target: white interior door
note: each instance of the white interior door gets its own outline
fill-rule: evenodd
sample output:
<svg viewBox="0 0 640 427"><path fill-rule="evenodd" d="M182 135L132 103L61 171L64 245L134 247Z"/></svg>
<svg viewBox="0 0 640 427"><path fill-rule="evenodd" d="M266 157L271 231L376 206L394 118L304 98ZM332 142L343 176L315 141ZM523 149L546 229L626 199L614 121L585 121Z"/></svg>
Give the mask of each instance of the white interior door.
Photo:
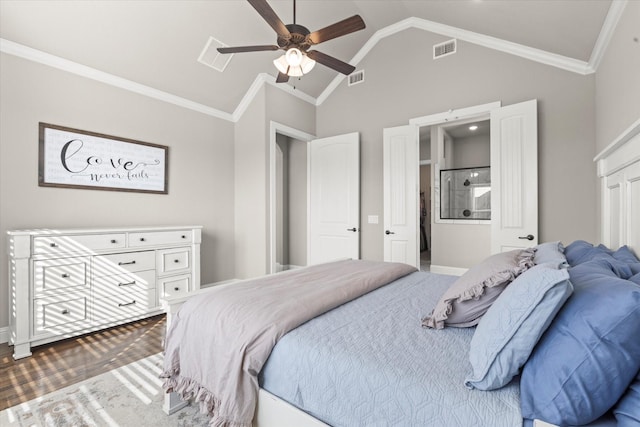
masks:
<svg viewBox="0 0 640 427"><path fill-rule="evenodd" d="M310 144L310 206L309 229L309 265L345 258L359 259L360 199L359 133L348 134L313 140Z"/></svg>
<svg viewBox="0 0 640 427"><path fill-rule="evenodd" d="M537 100L533 100L498 108L491 111L491 158L492 254L513 249L530 247L538 244L538 196L537 173Z"/></svg>
<svg viewBox="0 0 640 427"><path fill-rule="evenodd" d="M417 126L412 125L383 129L384 233L384 260L391 262L402 262L419 268L418 224L419 171L418 134Z"/></svg>

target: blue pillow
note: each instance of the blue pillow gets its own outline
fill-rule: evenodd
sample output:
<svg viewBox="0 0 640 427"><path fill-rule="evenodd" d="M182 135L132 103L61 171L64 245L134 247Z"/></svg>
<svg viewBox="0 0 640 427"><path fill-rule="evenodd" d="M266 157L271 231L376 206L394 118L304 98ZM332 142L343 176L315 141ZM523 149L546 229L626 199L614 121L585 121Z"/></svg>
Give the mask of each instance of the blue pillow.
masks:
<svg viewBox="0 0 640 427"><path fill-rule="evenodd" d="M638 263L630 263L629 265L631 270L634 275L640 273L640 262L636 262Z"/></svg>
<svg viewBox="0 0 640 427"><path fill-rule="evenodd" d="M600 244L596 247L599 249L608 254L613 254L614 251L609 248L603 244Z"/></svg>
<svg viewBox="0 0 640 427"><path fill-rule="evenodd" d="M640 287L629 281L616 277L612 271L601 267L598 272L598 260L569 269L570 279L574 286L574 292L558 314L534 350L529 360L524 367L521 378L521 409L524 418L538 419L559 425L582 425L593 421L611 409L622 395L640 368L640 340L637 335L640 330Z"/></svg>
<svg viewBox="0 0 640 427"><path fill-rule="evenodd" d="M493 390L508 384L519 372L536 344L555 316L572 292L573 287L569 280L569 274L566 269L558 269L555 261L547 264L539 264L524 272L509 284L483 317L477 327L470 344L470 360L473 372L465 381L466 387L484 390Z"/></svg>
<svg viewBox="0 0 640 427"><path fill-rule="evenodd" d="M623 279L627 279L633 275L630 265L622 261L618 260L614 258L610 255L605 253L600 253L594 255L590 260L577 265L578 271L582 270L582 266L586 264L592 265L591 264L600 266L611 271L618 277Z"/></svg>
<svg viewBox="0 0 640 427"><path fill-rule="evenodd" d="M567 260L564 254L564 247L560 241L554 242L546 242L538 245L534 247L535 251L534 258L534 264L542 264L550 262L554 262L558 266L568 266Z"/></svg>
<svg viewBox="0 0 640 427"><path fill-rule="evenodd" d="M577 265L578 261L585 255L588 250L594 249L592 244L582 240L577 240L565 247L564 255L566 256L567 260L571 266Z"/></svg>
<svg viewBox="0 0 640 427"><path fill-rule="evenodd" d="M629 387L614 409L614 415L618 423L618 427L638 427L640 424L640 371L633 382Z"/></svg>
<svg viewBox="0 0 640 427"><path fill-rule="evenodd" d="M620 248L611 254L616 259L630 264L635 263L639 263L640 261L628 247L629 246L625 245L620 247Z"/></svg>
<svg viewBox="0 0 640 427"><path fill-rule="evenodd" d="M629 280L634 283L640 285L640 273L638 273L632 276L627 280Z"/></svg>

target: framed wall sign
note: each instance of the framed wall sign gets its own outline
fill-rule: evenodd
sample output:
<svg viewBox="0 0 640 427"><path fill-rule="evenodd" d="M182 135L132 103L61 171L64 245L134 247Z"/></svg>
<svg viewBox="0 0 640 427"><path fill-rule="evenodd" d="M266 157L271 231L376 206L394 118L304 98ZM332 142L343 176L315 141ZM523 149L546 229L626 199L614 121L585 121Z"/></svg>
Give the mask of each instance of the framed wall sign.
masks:
<svg viewBox="0 0 640 427"><path fill-rule="evenodd" d="M39 186L79 188L118 191L142 192L168 194L168 147L139 141L43 123L39 123Z"/></svg>

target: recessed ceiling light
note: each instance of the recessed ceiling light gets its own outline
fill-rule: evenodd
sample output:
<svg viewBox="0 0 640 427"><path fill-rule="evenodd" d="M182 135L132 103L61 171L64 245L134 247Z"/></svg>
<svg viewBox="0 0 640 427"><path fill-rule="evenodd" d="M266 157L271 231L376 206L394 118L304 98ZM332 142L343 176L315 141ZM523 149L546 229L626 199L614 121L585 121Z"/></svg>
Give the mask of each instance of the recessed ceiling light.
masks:
<svg viewBox="0 0 640 427"><path fill-rule="evenodd" d="M471 125L470 127L469 125L469 130L474 131L478 129L478 126L476 125Z"/></svg>

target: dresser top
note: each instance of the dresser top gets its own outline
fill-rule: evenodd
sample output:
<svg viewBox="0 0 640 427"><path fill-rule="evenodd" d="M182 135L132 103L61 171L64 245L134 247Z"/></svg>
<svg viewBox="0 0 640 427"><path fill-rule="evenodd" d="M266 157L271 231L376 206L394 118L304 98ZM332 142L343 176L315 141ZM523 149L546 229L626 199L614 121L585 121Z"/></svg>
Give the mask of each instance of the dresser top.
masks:
<svg viewBox="0 0 640 427"><path fill-rule="evenodd" d="M168 231L174 230L197 229L201 229L204 227L200 225L178 225L174 226L158 226L128 227L87 228L64 229L60 228L47 228L35 229L13 230L8 230L7 234L11 236L29 235L30 236L41 236L77 234L113 233L134 232Z"/></svg>

